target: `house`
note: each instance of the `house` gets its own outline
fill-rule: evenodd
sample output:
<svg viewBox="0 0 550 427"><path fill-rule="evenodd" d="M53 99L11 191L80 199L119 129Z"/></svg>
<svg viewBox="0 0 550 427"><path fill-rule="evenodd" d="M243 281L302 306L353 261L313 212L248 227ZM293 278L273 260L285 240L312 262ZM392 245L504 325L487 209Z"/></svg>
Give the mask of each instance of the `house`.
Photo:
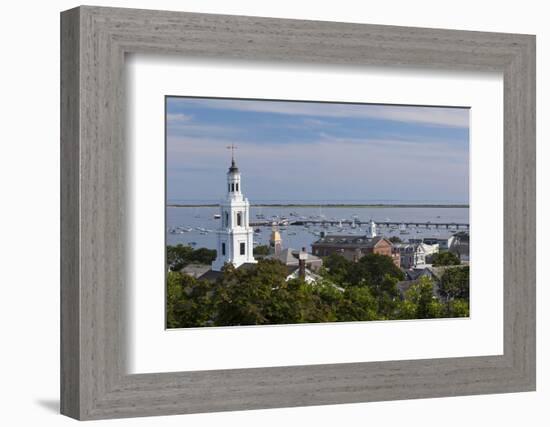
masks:
<svg viewBox="0 0 550 427"><path fill-rule="evenodd" d="M305 248L299 251L290 248L282 249L279 246L279 250L275 250L275 252L267 256L266 259L274 259L279 261L287 267L288 274L285 281L302 277L309 285L321 279L321 276L315 273L322 267L322 259L307 252Z"/></svg>
<svg viewBox="0 0 550 427"><path fill-rule="evenodd" d="M433 267L423 267L419 268L412 268L405 271L406 278L410 281L414 281L418 280L422 277L427 277L434 281L439 281L440 277L434 272Z"/></svg>
<svg viewBox="0 0 550 427"><path fill-rule="evenodd" d="M400 268L407 269L425 266L431 262L431 258L434 254L439 252L439 248L438 244L414 243L395 243L394 248L400 252Z"/></svg>
<svg viewBox="0 0 550 427"><path fill-rule="evenodd" d="M462 262L469 262L469 254L470 250L469 245L469 233L464 231L460 231L453 235L453 241L449 249L449 251L453 252L460 258Z"/></svg>
<svg viewBox="0 0 550 427"><path fill-rule="evenodd" d="M396 285L402 297L405 297L406 294L409 289L413 286L418 284L421 276L420 276L415 280L407 280L398 282ZM433 280L432 292L432 296L438 298L439 298L439 283L434 281Z"/></svg>
<svg viewBox="0 0 550 427"><path fill-rule="evenodd" d="M422 268L414 268L410 269L405 272L407 280L401 281L397 283L397 287L403 297L409 288L419 283L421 277L427 277L433 282L433 296L440 298L439 291L443 275L446 271L450 269L463 267L466 265L462 264L463 265L441 266L437 267L429 266Z"/></svg>
<svg viewBox="0 0 550 427"><path fill-rule="evenodd" d="M306 267L312 271L318 271L322 265L322 260L321 258L309 253L303 247L301 251L290 248L283 248L282 239L277 225L273 223L272 231L269 243L270 249L270 253L264 258L269 259L276 259L278 260L288 267L297 268L299 264L300 256L301 254L304 258L306 263Z"/></svg>
<svg viewBox="0 0 550 427"><path fill-rule="evenodd" d="M182 269L180 271L185 274L195 278L199 278L205 274L205 273L211 269L210 265L191 263L186 266Z"/></svg>
<svg viewBox="0 0 550 427"><path fill-rule="evenodd" d="M197 277L199 279L203 280L207 280L211 282L214 282L219 278L223 276L223 271L219 270L215 270L211 268L209 268L205 273ZM257 263L244 263L234 267L239 270L244 270L254 268L256 267Z"/></svg>
<svg viewBox="0 0 550 427"><path fill-rule="evenodd" d="M328 256L334 253L339 254L352 261L356 261L366 255L371 253L389 256L393 261L396 266L400 267L400 253L394 249L394 245L388 240L381 236L370 237L366 236L342 235L330 235L323 236L318 240L312 244L312 251L314 256L321 257Z"/></svg>
<svg viewBox="0 0 550 427"><path fill-rule="evenodd" d="M322 260L320 257L307 253L304 248L300 251L291 248L286 248L279 251L266 256L265 259L276 259L283 263L286 266L295 270L298 268L300 259L300 253L304 257L306 268L313 272L317 272L321 268L322 264Z"/></svg>
<svg viewBox="0 0 550 427"><path fill-rule="evenodd" d="M455 238L454 235L447 237L435 237L413 238L409 238L409 243L419 244L423 243L429 245L438 245L438 249L441 251L448 251L452 244Z"/></svg>
<svg viewBox="0 0 550 427"><path fill-rule="evenodd" d="M306 268L304 271L303 276L304 281L309 284L312 284L320 280L322 278L319 275ZM288 281L292 279L296 279L300 277L300 270L301 269L297 268L287 276L286 281Z"/></svg>

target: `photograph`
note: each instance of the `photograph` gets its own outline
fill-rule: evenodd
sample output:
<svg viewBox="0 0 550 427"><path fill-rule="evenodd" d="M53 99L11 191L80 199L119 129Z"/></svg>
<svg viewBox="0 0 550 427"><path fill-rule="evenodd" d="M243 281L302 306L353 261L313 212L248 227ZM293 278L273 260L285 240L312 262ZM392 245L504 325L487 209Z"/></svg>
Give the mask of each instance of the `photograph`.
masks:
<svg viewBox="0 0 550 427"><path fill-rule="evenodd" d="M143 2L138 10L120 2L99 6L37 2L31 14L27 4L9 3L6 25L18 66L5 67L10 116L7 136L5 149L22 153L17 162L6 155L7 212L14 212L6 221L8 260L6 325L17 319L17 327L7 329L9 345L6 425L65 425L76 420L110 420L121 425L142 425L148 418L161 426L184 422L206 426L314 424L321 427L365 422L430 427L446 422L460 427L487 414L497 426L536 425L546 418L550 372L540 368L548 334L537 334L545 323L544 266L544 211L544 191L540 193L540 126L545 127L544 78L550 74L547 44L550 31L542 6L471 3L450 13L437 2L355 3L273 2L269 7L205 0L198 2ZM47 250L35 257L40 277L22 317L21 273L28 271L28 243L38 239ZM44 105L29 126L29 99ZM35 70L40 63L38 80L21 70ZM36 331L40 332L27 340L21 331Z"/></svg>
<svg viewBox="0 0 550 427"><path fill-rule="evenodd" d="M166 328L183 328L452 318L469 317L469 160L470 108L455 106L430 106L165 96L166 204Z"/></svg>

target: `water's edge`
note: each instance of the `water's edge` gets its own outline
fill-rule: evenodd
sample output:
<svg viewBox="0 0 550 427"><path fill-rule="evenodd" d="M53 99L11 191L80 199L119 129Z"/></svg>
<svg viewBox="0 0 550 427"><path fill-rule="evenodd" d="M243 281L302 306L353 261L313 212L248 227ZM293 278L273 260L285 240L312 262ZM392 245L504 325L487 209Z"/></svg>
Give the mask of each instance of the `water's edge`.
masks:
<svg viewBox="0 0 550 427"><path fill-rule="evenodd" d="M324 204L302 204L298 203L294 204L276 204L270 203L266 204L259 203L261 204L251 204L250 207L293 207L316 208L320 207L335 208L469 208L469 204L330 204L332 203ZM176 208L180 207L184 208L193 207L219 207L218 203L213 203L211 204L167 204L166 207Z"/></svg>

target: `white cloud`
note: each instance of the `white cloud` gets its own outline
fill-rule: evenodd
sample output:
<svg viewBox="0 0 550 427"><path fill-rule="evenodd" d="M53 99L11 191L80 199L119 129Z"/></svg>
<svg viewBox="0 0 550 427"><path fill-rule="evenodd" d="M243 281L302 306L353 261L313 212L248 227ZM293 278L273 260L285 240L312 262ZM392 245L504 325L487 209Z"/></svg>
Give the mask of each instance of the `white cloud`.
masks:
<svg viewBox="0 0 550 427"><path fill-rule="evenodd" d="M182 123L187 123L192 121L194 116L190 115L181 113L168 113L166 116L168 124L169 123L175 123L173 122Z"/></svg>
<svg viewBox="0 0 550 427"><path fill-rule="evenodd" d="M253 199L287 198L292 199L306 198L399 199L410 197L417 199L438 199L467 200L468 188L468 154L449 145L433 141L428 144L415 141L335 138L327 135L312 143L294 142L282 146L276 143L259 145L252 142L241 142L223 138L175 138L170 143L168 157L170 177L171 165L181 170L179 177L183 181L191 179L198 184L185 192L193 191L193 198L214 198L220 196L218 192L223 190L224 175L229 165L230 153L224 148L233 141L238 143L237 163L246 177L247 195ZM201 169L200 180L196 170ZM168 183L176 185L170 178Z"/></svg>
<svg viewBox="0 0 550 427"><path fill-rule="evenodd" d="M254 112L259 112L299 116L305 116L335 118L364 118L388 120L400 122L424 124L426 125L465 128L469 128L469 108L463 108L418 106L403 106L367 104L322 103L316 102L288 102L266 101L199 99L174 99L170 102L177 103L193 104L216 109L221 109Z"/></svg>

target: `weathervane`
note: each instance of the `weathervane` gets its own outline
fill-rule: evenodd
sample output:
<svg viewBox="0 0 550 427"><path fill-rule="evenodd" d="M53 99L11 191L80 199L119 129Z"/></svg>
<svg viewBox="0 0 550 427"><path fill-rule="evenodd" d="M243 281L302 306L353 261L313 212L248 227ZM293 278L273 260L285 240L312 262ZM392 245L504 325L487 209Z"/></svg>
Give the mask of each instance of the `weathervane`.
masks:
<svg viewBox="0 0 550 427"><path fill-rule="evenodd" d="M226 147L227 149L231 149L232 162L234 162L234 151L237 147L236 145L232 144L231 145Z"/></svg>

